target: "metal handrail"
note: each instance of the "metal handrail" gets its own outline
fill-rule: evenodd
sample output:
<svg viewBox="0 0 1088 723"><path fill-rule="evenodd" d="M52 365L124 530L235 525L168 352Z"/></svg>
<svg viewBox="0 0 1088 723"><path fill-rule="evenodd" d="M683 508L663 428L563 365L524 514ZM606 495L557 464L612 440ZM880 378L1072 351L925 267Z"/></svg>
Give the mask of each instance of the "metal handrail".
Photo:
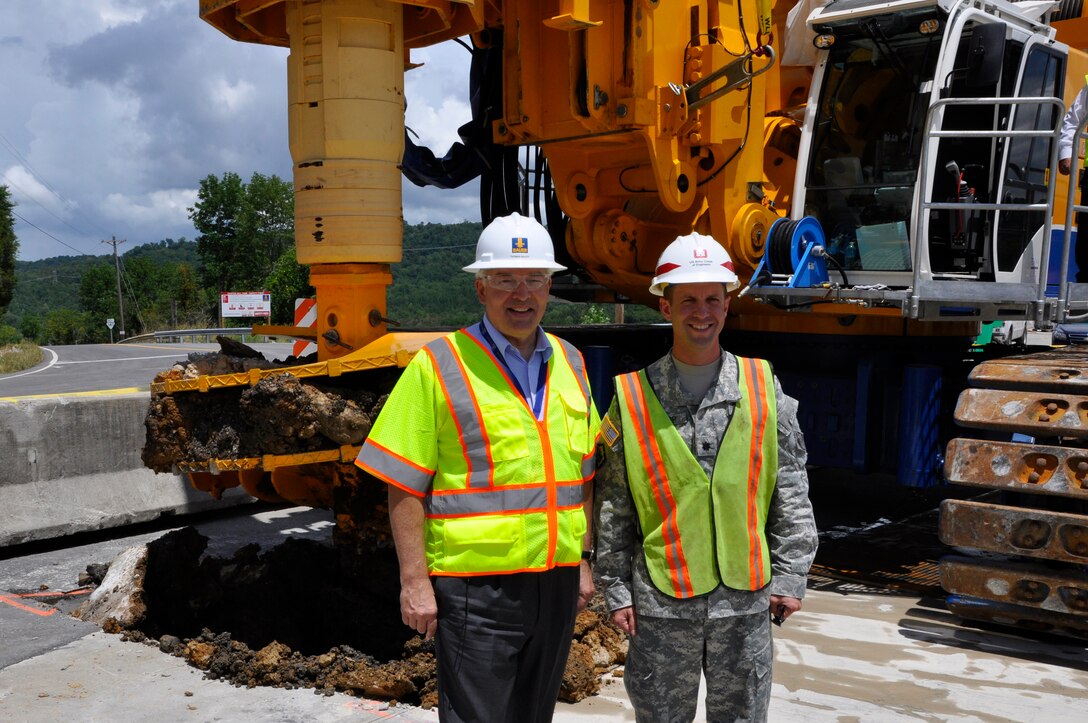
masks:
<svg viewBox="0 0 1088 723"><path fill-rule="evenodd" d="M982 105L995 106L1006 105L1049 104L1058 107L1058 117L1065 117L1065 104L1061 99L1050 97L979 97L975 98L945 98L934 101L927 111L925 133L919 167L919 213L915 221L918 231L914 251L913 290L910 302L910 316L916 319L919 312L923 246L921 230L930 209L961 208L964 204L928 201L930 178L928 173L931 139L947 137L973 137L999 138L1033 137L1052 137L1049 164L1050 169L1057 169L1058 144L1060 140L1060 126L1050 129L994 130L954 130L932 129L935 111L949 105ZM1010 204L1002 203L968 204L972 210L1014 211L1045 211L1041 254L1035 292L1035 323L1042 327L1047 303L1045 294L1046 288L1055 188L1053 183L1048 183L1046 204ZM1068 247L1066 243L1066 258L1063 264L1067 263Z"/></svg>
<svg viewBox="0 0 1088 723"><path fill-rule="evenodd" d="M231 328L211 328L158 331L139 335L120 340L116 343L121 344L138 341L151 341L160 342L165 339L176 339L180 342L182 338L191 337L195 343L197 336L204 336L209 344L214 336L247 336L252 335L252 327L233 327Z"/></svg>

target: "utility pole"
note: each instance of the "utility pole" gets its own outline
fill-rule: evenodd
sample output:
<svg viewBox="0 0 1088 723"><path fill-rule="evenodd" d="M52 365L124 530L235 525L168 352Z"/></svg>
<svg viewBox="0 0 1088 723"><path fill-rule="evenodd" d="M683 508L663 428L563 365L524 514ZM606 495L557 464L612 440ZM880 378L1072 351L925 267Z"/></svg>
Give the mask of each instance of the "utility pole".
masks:
<svg viewBox="0 0 1088 723"><path fill-rule="evenodd" d="M119 260L117 252L117 244L126 242L123 240L117 240L114 235L110 240L103 241L103 243L111 244L113 249L113 255L115 263L115 270L116 284L119 308L119 315L118 319L120 327L119 332L119 338L123 341L126 335L123 305L123 300L121 288Z"/></svg>

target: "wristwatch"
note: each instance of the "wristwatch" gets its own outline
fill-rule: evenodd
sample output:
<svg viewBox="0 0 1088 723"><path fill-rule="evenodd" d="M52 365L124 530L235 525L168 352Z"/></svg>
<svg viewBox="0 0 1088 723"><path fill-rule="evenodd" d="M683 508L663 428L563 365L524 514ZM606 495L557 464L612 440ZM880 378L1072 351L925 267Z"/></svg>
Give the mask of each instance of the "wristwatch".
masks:
<svg viewBox="0 0 1088 723"><path fill-rule="evenodd" d="M587 561L591 561L593 553L592 550L583 550L581 554L581 559Z"/></svg>

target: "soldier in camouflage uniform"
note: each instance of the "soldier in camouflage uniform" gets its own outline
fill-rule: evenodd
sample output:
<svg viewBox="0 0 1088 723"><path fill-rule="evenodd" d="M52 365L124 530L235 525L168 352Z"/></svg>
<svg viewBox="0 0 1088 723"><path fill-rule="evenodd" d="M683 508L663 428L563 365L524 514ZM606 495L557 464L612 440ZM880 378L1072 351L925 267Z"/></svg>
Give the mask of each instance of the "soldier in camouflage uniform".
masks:
<svg viewBox="0 0 1088 723"><path fill-rule="evenodd" d="M695 717L701 671L707 679L706 719L765 721L770 701L772 649L770 619L780 622L799 609L818 541L809 497L804 440L797 421L797 402L784 394L765 361L741 359L721 349L718 340L729 304L728 292L739 284L727 254L712 238L693 234L677 239L663 253L651 291L664 294L660 308L673 327L673 350L638 376L617 377L617 395L602 423L603 457L596 479L596 566L613 620L631 636L624 680L639 721L691 721ZM750 447L751 435L740 437L740 445L726 438L731 424L751 426L751 403L760 393L771 412L763 430L763 446ZM728 492L717 491L733 476L739 483L740 505L731 505ZM767 371L761 386L751 386L749 369Z"/></svg>

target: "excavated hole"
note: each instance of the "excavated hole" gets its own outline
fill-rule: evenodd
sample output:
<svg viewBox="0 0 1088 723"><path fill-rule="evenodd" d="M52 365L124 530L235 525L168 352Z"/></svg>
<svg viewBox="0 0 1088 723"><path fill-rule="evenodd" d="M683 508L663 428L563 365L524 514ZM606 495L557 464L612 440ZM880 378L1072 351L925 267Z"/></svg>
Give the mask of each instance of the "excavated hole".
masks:
<svg viewBox="0 0 1088 723"><path fill-rule="evenodd" d="M182 528L150 543L136 597L142 604L136 615L124 625L111 616L102 627L131 641L155 645L167 653L182 657L212 678L247 687L266 686L289 688L311 687L326 695L336 691L432 708L437 701L433 641L425 641L401 623L396 555L390 546L358 552L315 541L290 539L266 552L251 544L224 558L204 556L208 540L192 528ZM560 699L574 702L599 691L601 673L623 662L626 652L626 637L607 620L598 597L590 609L580 613Z"/></svg>
<svg viewBox="0 0 1088 723"><path fill-rule="evenodd" d="M137 629L155 638L167 633L186 638L197 637L204 628L231 633L232 638L257 650L276 640L307 656L324 652L338 645L346 645L385 661L399 655L411 632L400 620L395 588L384 593L370 588L376 579L397 579L391 551L372 551L369 578L358 579L330 546L310 540L290 539L263 553L256 544L243 547L230 558L200 557L207 541L190 527L167 536L151 548L144 585L147 614Z"/></svg>
<svg viewBox="0 0 1088 723"><path fill-rule="evenodd" d="M333 546L293 539L263 553L256 545L246 546L227 559L202 556L208 541L191 529L176 531L149 545L141 598L144 611L124 624L111 617L103 627L130 640L150 642L206 671L207 676L246 686L310 687L431 707L436 703L433 646L404 626L400 618L398 566L387 529L384 501L375 501L362 486L347 485L354 491L333 505L349 512L358 538L350 545ZM308 452L363 442L400 370L384 369L339 378L298 379L288 374L271 375L251 387L233 387L210 393L154 394L148 413L143 461L149 468L166 473L180 463ZM559 698L573 702L598 692L601 673L625 660L626 636L610 623L599 596L579 616ZM220 337L221 353L197 354L156 378L158 382L240 372L307 361L294 359L272 363L247 346Z"/></svg>
<svg viewBox="0 0 1088 723"><path fill-rule="evenodd" d="M163 651L182 656L213 678L247 686L311 687L420 704L432 703L434 667L432 648L400 622L396 567L392 549L369 551L364 573L356 573L349 557L326 543L292 539L262 553L256 545L245 546L228 558L202 556L208 540L190 527L170 533L149 545L142 590L145 611L126 631L116 630L130 640L156 640Z"/></svg>

